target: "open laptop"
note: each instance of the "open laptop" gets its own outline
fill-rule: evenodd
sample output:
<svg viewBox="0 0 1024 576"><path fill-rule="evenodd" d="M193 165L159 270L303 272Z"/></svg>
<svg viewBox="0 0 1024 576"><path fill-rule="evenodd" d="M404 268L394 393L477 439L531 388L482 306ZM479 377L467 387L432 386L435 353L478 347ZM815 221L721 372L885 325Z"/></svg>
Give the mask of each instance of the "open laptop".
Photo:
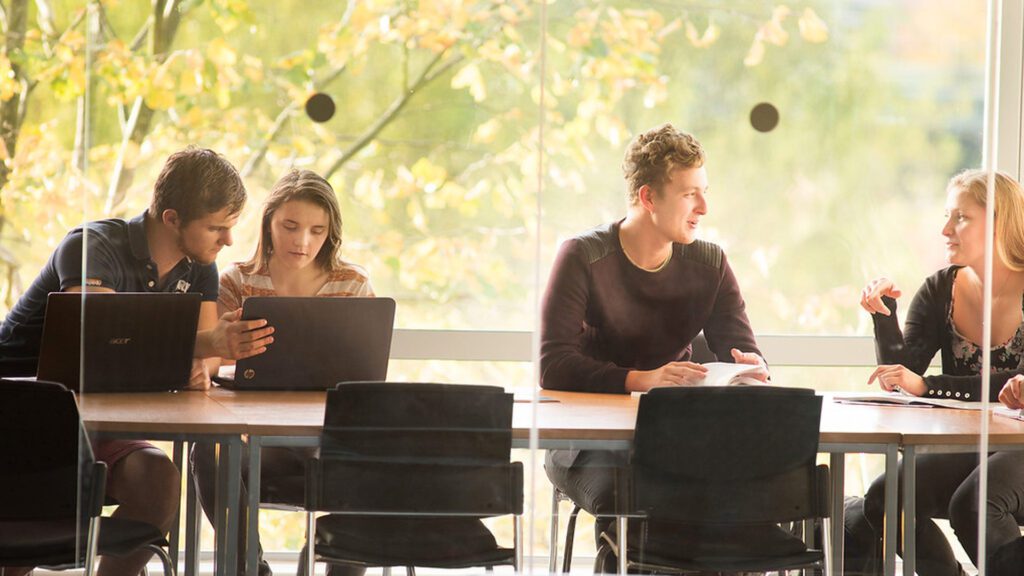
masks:
<svg viewBox="0 0 1024 576"><path fill-rule="evenodd" d="M186 387L190 376L201 302L201 294L161 293L86 293L84 299L82 293L51 293L48 297L37 375L37 379L59 382L69 388L87 393L102 392L148 392L178 390ZM84 364L80 360L84 336ZM84 300L84 330L82 310Z"/></svg>
<svg viewBox="0 0 1024 576"><path fill-rule="evenodd" d="M274 329L273 342L263 354L240 360L236 364L233 377L216 377L216 381L226 388L237 390L326 390L343 381L386 380L396 305L392 298L250 297L244 301L242 319L266 319Z"/></svg>

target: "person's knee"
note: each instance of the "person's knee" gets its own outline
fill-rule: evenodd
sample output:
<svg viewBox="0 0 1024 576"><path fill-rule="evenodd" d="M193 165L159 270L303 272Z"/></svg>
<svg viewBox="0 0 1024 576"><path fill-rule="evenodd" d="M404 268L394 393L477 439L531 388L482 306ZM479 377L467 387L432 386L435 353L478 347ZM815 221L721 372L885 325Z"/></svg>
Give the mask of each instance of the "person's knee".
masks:
<svg viewBox="0 0 1024 576"><path fill-rule="evenodd" d="M885 500L884 487L879 487L877 482L869 488L864 497L863 510L864 517L867 521L877 531L882 524L884 518L885 508Z"/></svg>
<svg viewBox="0 0 1024 576"><path fill-rule="evenodd" d="M977 492L962 485L951 497L948 509L948 514L950 525L959 536L969 535L977 532L978 520Z"/></svg>
<svg viewBox="0 0 1024 576"><path fill-rule="evenodd" d="M130 516L150 523L164 531L169 530L179 506L181 479L179 470L163 451L152 449L144 449L133 452L117 463L111 473L111 496L116 499L119 505L126 508Z"/></svg>

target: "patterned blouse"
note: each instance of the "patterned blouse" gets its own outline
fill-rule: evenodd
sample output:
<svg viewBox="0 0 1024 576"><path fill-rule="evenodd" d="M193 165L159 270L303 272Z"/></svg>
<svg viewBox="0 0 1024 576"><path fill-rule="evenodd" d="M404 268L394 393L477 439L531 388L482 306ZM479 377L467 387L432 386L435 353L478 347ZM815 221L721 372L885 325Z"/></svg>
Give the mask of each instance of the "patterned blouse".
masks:
<svg viewBox="0 0 1024 576"><path fill-rule="evenodd" d="M953 322L953 307L955 303L954 297L951 292L949 311L946 320L948 330L951 335L953 359L956 366L966 372L980 373L982 368L982 348L963 336L958 332ZM1015 370L1021 367L1024 359L1024 322L1022 322L1012 337L1002 344L991 349L991 372L999 372ZM1022 310L1024 310L1024 301L1022 301Z"/></svg>
<svg viewBox="0 0 1024 576"><path fill-rule="evenodd" d="M239 268L239 263L234 263L220 275L220 292L217 305L227 310L234 310L240 307L246 298L253 296L276 296L277 294L269 274L264 272L245 274ZM315 295L319 297L370 297L374 295L367 273L362 267L341 260L336 270L330 273L327 281Z"/></svg>

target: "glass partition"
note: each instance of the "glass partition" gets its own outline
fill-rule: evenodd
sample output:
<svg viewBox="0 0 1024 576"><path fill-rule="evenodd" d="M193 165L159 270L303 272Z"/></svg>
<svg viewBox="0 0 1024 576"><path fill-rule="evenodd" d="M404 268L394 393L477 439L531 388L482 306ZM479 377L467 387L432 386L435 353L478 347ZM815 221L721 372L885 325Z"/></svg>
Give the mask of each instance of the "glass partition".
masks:
<svg viewBox="0 0 1024 576"><path fill-rule="evenodd" d="M236 170L248 196L243 208L206 225L207 238L180 234L180 223L151 214L140 237L160 274L115 286L118 291L198 292L200 279L169 272L161 257L177 254L199 268L207 255L229 279L217 281L220 300L199 298L196 332L203 333L252 295L309 295L312 282L274 285L268 262L286 262L263 215L281 178L293 170L310 170L328 183L342 220L338 295L391 297L396 302L394 329L437 338L438 358L391 355L388 380L497 385L518 393L516 431L512 459L525 462L527 570L547 571L552 488L542 467L547 447L569 447L545 431L535 351L480 351L491 342L523 342L541 329L538 308L559 246L574 235L625 217L628 202L620 164L632 136L667 121L697 137L707 153L708 208L696 234L723 247L759 338L776 385L834 393L879 390L867 380L877 367L864 342L875 333L872 318L860 307L861 289L883 275L901 289L896 317L904 327L912 299L925 279L948 266L949 177L1000 155L984 137L993 86L986 58L990 7L980 0L952 2L842 0L693 2L681 0L642 1L466 2L239 0L127 2L70 0L0 2L5 47L0 54L0 259L4 313L12 309L71 230L86 221L139 218L152 204L154 189L171 155L189 146L213 149ZM148 439L171 457L191 440L205 442L209 461L247 462L254 423L272 419L216 385L209 391L167 395L181 407L174 425L141 413L141 395L81 396L86 418L100 438ZM306 531L301 514L263 510L260 514L262 543L274 568L289 569ZM862 496L886 469L882 455L846 457L845 492ZM101 243L110 239L89 232L78 284L107 287ZM596 553L590 518L581 521L574 554L587 566ZM856 337L857 353L840 344L794 352L804 342L787 336ZM913 454L924 462L951 450L980 453L972 435L971 446L923 445ZM205 388L203 370L233 374L229 361L191 366L190 382ZM973 564L944 518L938 528L964 567ZM204 521L203 550L229 547ZM307 455L312 436L293 430L266 437L305 438L293 454ZM227 351L200 333L194 354ZM928 536L917 538L918 570L926 574ZM982 310L971 308L964 319L950 315L949 326L974 325ZM181 493L191 487L188 455L180 454ZM511 521L491 523L505 545L514 539ZM101 403L115 397L132 407L110 417ZM788 347L782 363L768 354L764 341ZM929 376L943 373L944 356L926 360ZM1009 434L1009 418L977 426ZM244 524L240 510L223 505L223 515ZM272 414L283 422L300 413L295 407ZM475 346L453 331L480 332ZM929 433L932 420L908 415ZM288 229L303 227L304 216L294 216ZM996 318L993 342L1004 341ZM85 357L88 330L78 337ZM212 242L206 253L191 241ZM981 331L960 334L970 343ZM191 534L182 515L179 533Z"/></svg>

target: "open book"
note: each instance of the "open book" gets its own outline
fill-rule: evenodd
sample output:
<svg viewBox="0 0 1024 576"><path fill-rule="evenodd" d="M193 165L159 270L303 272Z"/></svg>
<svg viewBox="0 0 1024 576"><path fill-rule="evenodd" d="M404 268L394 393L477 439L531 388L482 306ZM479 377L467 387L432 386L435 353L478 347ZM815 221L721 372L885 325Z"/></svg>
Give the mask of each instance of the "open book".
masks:
<svg viewBox="0 0 1024 576"><path fill-rule="evenodd" d="M996 415L1011 418L1018 420L1024 420L1024 410L1008 408L1004 406L998 406L993 409L993 413Z"/></svg>
<svg viewBox="0 0 1024 576"><path fill-rule="evenodd" d="M971 410L981 410L981 403L947 398L938 398L920 397L900 392L883 392L863 393L837 392L832 394L834 402L853 404L883 405L922 408L940 407Z"/></svg>
<svg viewBox="0 0 1024 576"><path fill-rule="evenodd" d="M753 377L763 368L757 365L716 362L703 363L703 366L708 369L704 379L700 384L706 386L749 385L761 385L765 383Z"/></svg>

